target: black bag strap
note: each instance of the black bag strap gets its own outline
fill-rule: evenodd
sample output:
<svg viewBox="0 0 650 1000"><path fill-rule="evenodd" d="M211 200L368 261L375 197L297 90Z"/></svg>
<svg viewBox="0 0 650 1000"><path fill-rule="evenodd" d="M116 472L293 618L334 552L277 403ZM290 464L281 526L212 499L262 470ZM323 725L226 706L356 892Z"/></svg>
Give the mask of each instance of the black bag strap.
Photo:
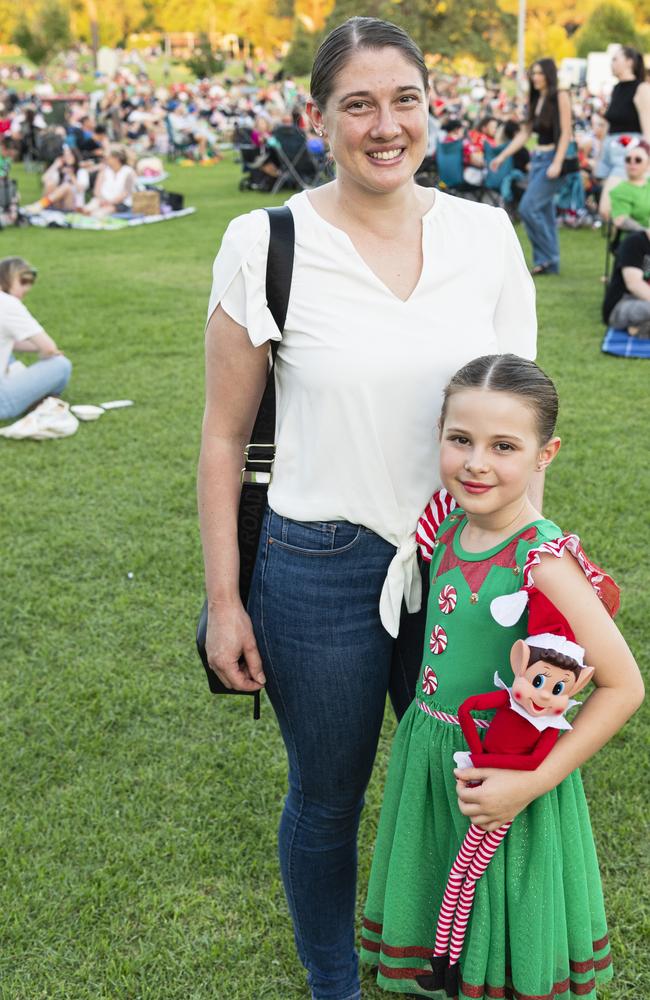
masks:
<svg viewBox="0 0 650 1000"><path fill-rule="evenodd" d="M270 235L266 274L266 294L269 309L280 332L284 330L292 280L294 256L295 234L293 215L287 205L282 207L266 209L270 224ZM272 340L271 345L274 359L277 350L278 342Z"/></svg>
<svg viewBox="0 0 650 1000"><path fill-rule="evenodd" d="M292 277L294 256L295 234L293 215L290 208L284 207L266 209L270 224L270 233L266 272L266 296L269 310L280 332L283 332L288 307ZM273 366L280 342L271 340L271 362L266 385L250 439L252 445L272 445L275 437L275 380ZM268 453L265 457L261 452L257 464L251 453L251 468L269 460Z"/></svg>
<svg viewBox="0 0 650 1000"><path fill-rule="evenodd" d="M266 296L269 309L279 330L283 332L288 307L293 269L295 234L293 215L288 207L268 209L270 232L266 274ZM240 573L239 586L242 603L246 606L252 580L266 504L268 483L243 481L241 490L238 519L238 538L240 554ZM246 455L245 469L251 472L269 472L274 458L275 418L276 407L274 362L278 346L278 341L271 341L271 360L265 388L254 425ZM205 645L208 615L207 599L203 606L197 628L196 643L207 677L211 692L216 694L237 693L226 689L209 666ZM260 692L254 692L254 720L260 717Z"/></svg>

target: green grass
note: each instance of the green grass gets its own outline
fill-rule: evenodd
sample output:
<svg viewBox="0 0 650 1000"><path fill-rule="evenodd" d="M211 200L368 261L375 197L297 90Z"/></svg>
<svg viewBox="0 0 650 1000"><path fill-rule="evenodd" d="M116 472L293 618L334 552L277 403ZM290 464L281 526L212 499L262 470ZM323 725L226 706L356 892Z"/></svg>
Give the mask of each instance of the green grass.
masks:
<svg viewBox="0 0 650 1000"><path fill-rule="evenodd" d="M249 701L211 699L193 645L193 627L202 597L202 572L193 487L202 407L202 333L213 256L230 217L265 202L236 188L237 168L225 163L209 169L173 167L169 185L199 209L195 216L166 225L102 234L27 229L1 232L2 253L25 255L41 272L28 306L70 355L75 367L67 397L81 403L130 396L137 405L82 426L74 437L58 442L4 442L0 447L2 472L0 682L0 999L5 1000L297 1000L307 995L297 961L275 860L275 831L284 792L285 764L281 741L268 702L260 724L251 723ZM624 588L620 624L643 667L648 666L646 501L650 488L647 458L647 363L606 357L599 352L602 240L597 232L563 232L563 275L539 280L540 361L560 385L563 449L548 481L546 511L566 528L578 531L592 556L606 565ZM608 1000L640 1000L649 996L647 853L647 711L643 711L583 770L602 867L617 975ZM393 722L388 713L361 833L360 906L367 876ZM19 175L24 202L37 196L37 177ZM365 975L367 1000L384 996Z"/></svg>

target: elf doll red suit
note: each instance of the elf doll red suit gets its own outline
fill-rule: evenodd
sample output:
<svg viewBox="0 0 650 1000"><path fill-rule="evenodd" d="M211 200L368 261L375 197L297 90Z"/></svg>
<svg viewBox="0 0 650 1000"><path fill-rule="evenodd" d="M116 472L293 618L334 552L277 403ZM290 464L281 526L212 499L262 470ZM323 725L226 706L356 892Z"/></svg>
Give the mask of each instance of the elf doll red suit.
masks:
<svg viewBox="0 0 650 1000"><path fill-rule="evenodd" d="M491 604L491 615L502 625L513 625L529 604L528 638L516 640L509 657L515 678L510 690L495 672L495 684L499 690L470 697L460 705L458 717L470 750L453 755L458 767L485 767L534 770L550 752L562 730L572 729L563 713L578 703L570 698L587 686L594 669L584 665L584 649L577 644L568 622L541 592L532 586L515 594L497 598ZM450 997L458 993L458 964L471 911L476 885L511 825L509 821L491 833L471 824L451 870L439 914L432 966L433 974L416 977L420 986L429 990L444 988ZM497 709L482 741L470 712Z"/></svg>

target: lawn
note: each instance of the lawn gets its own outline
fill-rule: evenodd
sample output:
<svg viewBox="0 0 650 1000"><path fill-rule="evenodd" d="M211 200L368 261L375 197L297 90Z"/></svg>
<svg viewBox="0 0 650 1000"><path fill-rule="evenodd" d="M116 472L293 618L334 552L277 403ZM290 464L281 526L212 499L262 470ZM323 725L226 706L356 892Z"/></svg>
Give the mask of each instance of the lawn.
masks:
<svg viewBox="0 0 650 1000"><path fill-rule="evenodd" d="M211 699L193 644L193 627L203 594L194 487L202 406L202 333L213 256L229 218L263 203L258 195L237 192L237 167L224 163L212 168L172 168L168 186L198 208L196 215L172 223L110 234L27 229L0 232L2 255L23 254L41 273L27 304L74 361L68 399L85 404L129 396L135 407L109 413L61 442L2 442L0 753L0 999L5 1000L296 1000L307 995L294 949L275 859L275 830L284 792L285 764L280 737L267 701L260 722L252 724L248 699ZM648 665L646 499L650 491L647 450L649 364L600 354L603 240L598 232L562 232L563 275L539 280L540 362L560 386L563 449L547 483L546 511L566 529L579 532L587 549L623 586L620 624L643 668ZM583 770L602 867L617 976L607 1000L642 1000L649 996L647 859L647 713L645 709ZM388 711L362 826L360 907L363 899L393 723ZM24 202L37 197L37 177L18 173ZM384 996L365 975L367 1000Z"/></svg>

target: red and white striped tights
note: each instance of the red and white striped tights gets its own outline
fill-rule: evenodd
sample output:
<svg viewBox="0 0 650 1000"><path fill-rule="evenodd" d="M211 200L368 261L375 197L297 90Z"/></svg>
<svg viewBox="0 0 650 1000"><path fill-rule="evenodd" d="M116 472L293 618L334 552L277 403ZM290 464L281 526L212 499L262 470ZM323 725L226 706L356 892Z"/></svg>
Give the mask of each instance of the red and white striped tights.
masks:
<svg viewBox="0 0 650 1000"><path fill-rule="evenodd" d="M458 962L462 950L477 883L487 868L498 847L511 825L511 821L504 824L495 831L487 832L471 824L451 869L439 914L434 949L434 957L443 956L449 953L449 966Z"/></svg>

